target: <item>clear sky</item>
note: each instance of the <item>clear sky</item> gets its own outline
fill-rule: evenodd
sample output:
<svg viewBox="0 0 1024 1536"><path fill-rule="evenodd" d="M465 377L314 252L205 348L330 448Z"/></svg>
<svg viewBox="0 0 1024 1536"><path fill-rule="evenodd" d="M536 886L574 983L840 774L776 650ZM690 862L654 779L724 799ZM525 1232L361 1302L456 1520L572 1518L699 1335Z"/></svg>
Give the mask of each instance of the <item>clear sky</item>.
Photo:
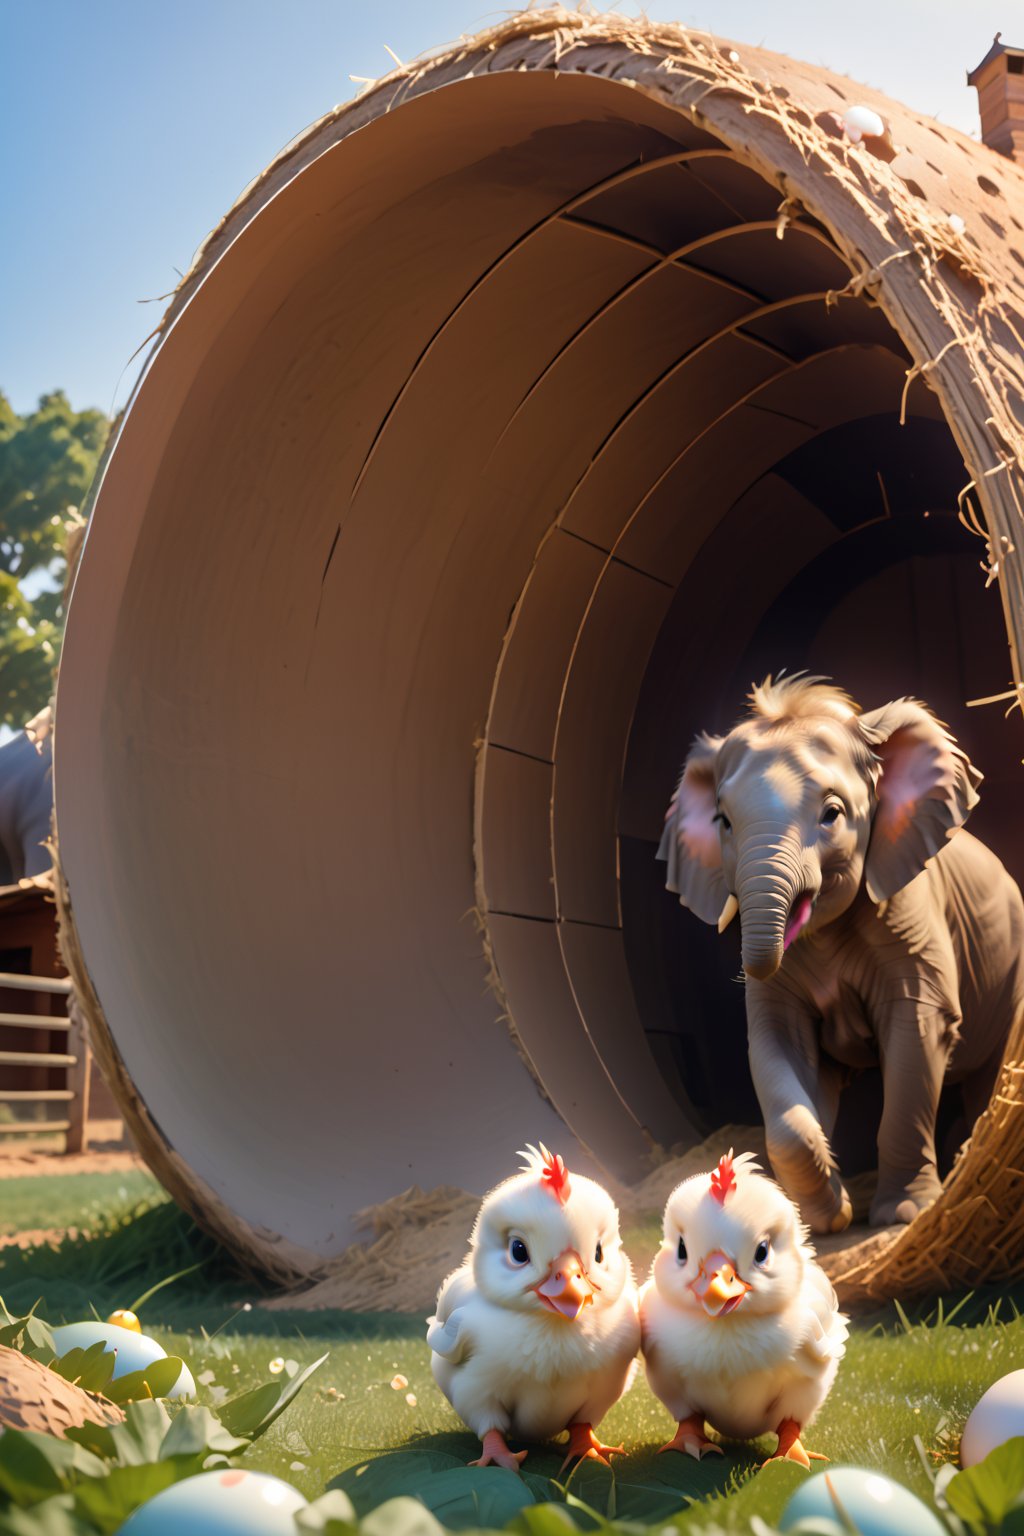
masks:
<svg viewBox="0 0 1024 1536"><path fill-rule="evenodd" d="M376 77L391 68L388 46L404 60L501 18L482 0L175 0L0 0L0 130L5 151L0 242L0 386L22 412L44 391L64 387L75 406L107 409L124 398L136 367L122 371L161 313L160 303L143 303L171 290L205 234L248 182L297 131L355 91L350 75ZM1000 26L1010 42L1024 41L1020 0L890 0L885 4L830 0L650 0L646 13L827 65L970 133L977 133L976 94L965 86L965 71L980 60Z"/></svg>

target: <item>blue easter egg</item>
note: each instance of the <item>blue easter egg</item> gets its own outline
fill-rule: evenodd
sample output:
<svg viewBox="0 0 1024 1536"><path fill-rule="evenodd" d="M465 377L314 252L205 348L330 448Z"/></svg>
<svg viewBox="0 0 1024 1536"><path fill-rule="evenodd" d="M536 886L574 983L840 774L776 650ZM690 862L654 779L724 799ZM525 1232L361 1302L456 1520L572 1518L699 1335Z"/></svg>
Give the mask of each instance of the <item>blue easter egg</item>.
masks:
<svg viewBox="0 0 1024 1536"><path fill-rule="evenodd" d="M126 1375L143 1369L155 1361L166 1357L167 1352L157 1341L148 1336L114 1324L97 1321L84 1321L54 1328L53 1333L57 1356L61 1358L74 1348L86 1349L102 1339L109 1349L116 1349L117 1354L112 1376L115 1380ZM196 1395L195 1382L188 1367L183 1365L179 1378L167 1396L177 1398Z"/></svg>
<svg viewBox="0 0 1024 1536"><path fill-rule="evenodd" d="M780 1524L781 1532L789 1531L801 1520L813 1517L828 1517L841 1526L842 1520L829 1488L830 1484L843 1509L862 1536L947 1536L945 1528L931 1510L911 1492L878 1472L850 1467L836 1467L809 1477L787 1503Z"/></svg>
<svg viewBox="0 0 1024 1536"><path fill-rule="evenodd" d="M203 1473L172 1485L138 1508L119 1529L118 1536L178 1536L260 1536L296 1536L294 1514L309 1503L295 1488L270 1474L231 1468Z"/></svg>

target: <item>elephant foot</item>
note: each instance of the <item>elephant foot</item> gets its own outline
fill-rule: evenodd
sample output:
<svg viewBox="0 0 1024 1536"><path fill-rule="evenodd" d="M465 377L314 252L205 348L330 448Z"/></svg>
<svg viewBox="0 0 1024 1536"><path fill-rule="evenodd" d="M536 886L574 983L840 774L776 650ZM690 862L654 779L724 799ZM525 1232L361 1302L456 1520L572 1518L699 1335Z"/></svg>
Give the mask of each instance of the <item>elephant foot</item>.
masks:
<svg viewBox="0 0 1024 1536"><path fill-rule="evenodd" d="M767 1138L768 1157L774 1172L786 1194L798 1205L802 1218L815 1234L837 1233L847 1229L852 1219L852 1203L833 1160L823 1132L809 1111L802 1106L795 1106L772 1125Z"/></svg>
<svg viewBox="0 0 1024 1536"><path fill-rule="evenodd" d="M802 1194L795 1196L802 1218L813 1233L824 1235L842 1232L850 1225L852 1218L852 1203L839 1175L834 1171L821 1190L812 1197Z"/></svg>
<svg viewBox="0 0 1024 1536"><path fill-rule="evenodd" d="M933 1165L909 1177L880 1173L878 1189L870 1209L870 1224L874 1226L887 1226L910 1223L920 1212L933 1204L941 1191L941 1182Z"/></svg>

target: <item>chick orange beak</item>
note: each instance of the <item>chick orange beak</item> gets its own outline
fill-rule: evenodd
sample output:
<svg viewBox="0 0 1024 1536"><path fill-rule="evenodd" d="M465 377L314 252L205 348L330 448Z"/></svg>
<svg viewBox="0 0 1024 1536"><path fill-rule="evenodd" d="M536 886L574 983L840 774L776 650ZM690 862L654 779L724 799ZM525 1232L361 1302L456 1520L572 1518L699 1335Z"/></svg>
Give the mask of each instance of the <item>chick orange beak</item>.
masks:
<svg viewBox="0 0 1024 1536"><path fill-rule="evenodd" d="M698 1276L689 1286L710 1317L719 1317L727 1315L738 1307L747 1293L752 1287L737 1275L733 1262L723 1252L715 1251L701 1261Z"/></svg>
<svg viewBox="0 0 1024 1536"><path fill-rule="evenodd" d="M547 1279L533 1289L547 1308L571 1321L576 1319L586 1304L592 1302L595 1288L586 1275L579 1257L573 1250L567 1250L554 1261Z"/></svg>

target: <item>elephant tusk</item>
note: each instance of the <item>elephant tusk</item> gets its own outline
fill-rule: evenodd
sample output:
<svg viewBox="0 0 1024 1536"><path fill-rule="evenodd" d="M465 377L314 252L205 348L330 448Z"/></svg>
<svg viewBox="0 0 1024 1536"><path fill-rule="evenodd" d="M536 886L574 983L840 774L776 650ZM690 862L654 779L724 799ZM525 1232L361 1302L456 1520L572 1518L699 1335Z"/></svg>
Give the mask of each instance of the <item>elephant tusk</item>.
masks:
<svg viewBox="0 0 1024 1536"><path fill-rule="evenodd" d="M729 894L718 920L717 928L720 934L724 932L737 914L739 910L738 898L733 894Z"/></svg>

